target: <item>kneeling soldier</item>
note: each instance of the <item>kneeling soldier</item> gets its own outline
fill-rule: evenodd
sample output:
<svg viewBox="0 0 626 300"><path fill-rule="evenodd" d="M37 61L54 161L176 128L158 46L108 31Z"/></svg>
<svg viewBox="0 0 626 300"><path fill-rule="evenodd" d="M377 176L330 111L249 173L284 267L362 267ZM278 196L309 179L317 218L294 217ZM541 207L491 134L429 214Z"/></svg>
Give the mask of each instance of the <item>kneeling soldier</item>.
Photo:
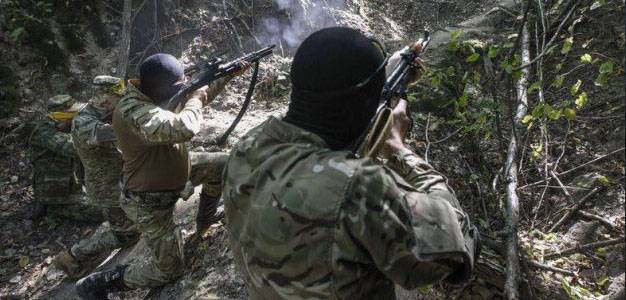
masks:
<svg viewBox="0 0 626 300"><path fill-rule="evenodd" d="M77 282L77 292L83 299L105 299L108 292L139 288L149 288L161 286L178 278L184 270L184 259L180 232L173 220L174 206L187 182L190 178L191 168L189 154L184 144L199 132L203 106L215 98L232 76L216 80L207 88L198 90L183 104L174 111L166 110L160 107L180 89L184 80L183 66L176 58L167 54L156 54L147 58L140 66L140 81L131 80L124 96L117 105L113 114L113 127L123 157L121 207L136 226L145 241L149 251L148 259L140 260L131 260L128 265L122 265L111 271L93 273ZM197 178L202 178L207 183L220 182L221 169L226 160L226 155L217 154L212 157L218 166L206 172L197 172Z"/></svg>
<svg viewBox="0 0 626 300"><path fill-rule="evenodd" d="M93 82L97 90L95 95L73 120L72 133L73 142L84 168L86 193L92 205L100 207L105 221L89 238L80 241L69 249L62 252L54 258L53 263L60 268L72 279L79 279L96 266L115 249L133 245L137 242L139 235L132 221L127 218L119 203L120 193L120 180L123 163L122 157L116 146L116 140L111 123L113 110L124 90L124 81L120 78L108 76L97 76Z"/></svg>
<svg viewBox="0 0 626 300"><path fill-rule="evenodd" d="M72 120L76 114L82 107L69 95L58 95L49 99L47 105L48 115L44 119L37 121L29 139L31 151L31 161L33 165L33 186L35 205L32 211L32 218L36 219L46 214L54 215L81 221L97 221L101 220L99 209L90 205L82 191L82 166L74 148L70 132Z"/></svg>

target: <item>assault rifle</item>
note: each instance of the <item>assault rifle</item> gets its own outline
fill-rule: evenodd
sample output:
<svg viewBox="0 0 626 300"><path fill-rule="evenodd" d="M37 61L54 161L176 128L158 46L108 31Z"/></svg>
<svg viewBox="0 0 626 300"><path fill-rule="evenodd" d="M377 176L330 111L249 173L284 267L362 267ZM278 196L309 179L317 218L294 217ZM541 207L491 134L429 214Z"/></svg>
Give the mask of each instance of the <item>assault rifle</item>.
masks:
<svg viewBox="0 0 626 300"><path fill-rule="evenodd" d="M430 42L430 35L428 31L424 31L424 37L417 41L421 46L421 50L418 51L415 46L407 46L401 50L400 59L399 63L387 77L382 92L379 106L376 114L369 126L368 129L360 139L355 150L356 154L361 157L375 157L387 138L389 132L393 123L393 116L392 112L397 103L397 97L405 95L407 86L412 75L422 67L414 62L426 49Z"/></svg>
<svg viewBox="0 0 626 300"><path fill-rule="evenodd" d="M185 83L181 89L170 99L162 107L171 111L176 108L180 102L186 100L191 93L200 88L211 83L213 81L241 70L240 62L245 61L249 63L254 63L254 69L252 77L244 103L237 117L228 129L218 140L218 144L223 144L229 135L243 116L250 103L258 75L259 60L272 54L275 45L271 45L262 49L245 55L229 62L225 63L218 56L205 63L191 67L185 70L186 75L193 75L192 79Z"/></svg>

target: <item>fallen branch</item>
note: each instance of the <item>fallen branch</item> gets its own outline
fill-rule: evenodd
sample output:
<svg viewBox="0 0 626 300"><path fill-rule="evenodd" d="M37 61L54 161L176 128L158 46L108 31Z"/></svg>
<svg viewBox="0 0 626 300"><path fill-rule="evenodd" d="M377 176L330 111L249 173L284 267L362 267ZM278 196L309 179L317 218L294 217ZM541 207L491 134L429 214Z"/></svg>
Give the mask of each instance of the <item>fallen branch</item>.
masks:
<svg viewBox="0 0 626 300"><path fill-rule="evenodd" d="M599 222L610 230L617 232L619 231L617 227L612 223L606 219L600 216L581 210L577 211L577 215L578 214L584 218L592 220L599 221Z"/></svg>
<svg viewBox="0 0 626 300"><path fill-rule="evenodd" d="M621 148L613 151L607 154L594 159L566 171L559 173L555 173L560 176L566 175L572 172L603 159L608 157L617 153L623 152L626 148L624 147ZM545 180L539 180L541 181L534 182L518 188L518 189L522 189L538 185L545 182Z"/></svg>
<svg viewBox="0 0 626 300"><path fill-rule="evenodd" d="M602 187L596 187L584 196L576 203L570 208L567 209L567 211L563 217L556 222L553 226L549 228L548 232L553 232L570 219L571 216L579 210L580 210L584 203L590 198L602 189Z"/></svg>
<svg viewBox="0 0 626 300"><path fill-rule="evenodd" d="M526 113L528 108L528 94L527 96L529 69L523 69L522 74L516 83L517 99L517 106L513 121L513 129L508 149L505 170L507 181L506 222L507 235L506 242L506 266L507 274L505 286L506 299L519 299L520 269L517 228L519 219L519 199L516 191L518 180L517 176L518 169L517 164L518 138L515 131L516 128L522 129L521 120ZM526 63L530 61L529 40L528 26L525 20L523 20L520 43L522 63Z"/></svg>
<svg viewBox="0 0 626 300"><path fill-rule="evenodd" d="M562 274L573 277L577 274L571 271L555 267L540 263L534 260L528 260L528 265L535 268L549 271Z"/></svg>
<svg viewBox="0 0 626 300"><path fill-rule="evenodd" d="M565 186L558 177L555 173L556 172L552 171L553 170L549 171L550 175L554 178L559 186L562 190L563 192L568 198L571 197L571 194L568 192L566 187Z"/></svg>
<svg viewBox="0 0 626 300"><path fill-rule="evenodd" d="M619 244L623 244L625 241L624 237L614 239L586 244L581 246L580 245L561 251L559 251L545 255L544 258L547 259L552 259L561 257L589 250L594 250L598 248L610 246Z"/></svg>

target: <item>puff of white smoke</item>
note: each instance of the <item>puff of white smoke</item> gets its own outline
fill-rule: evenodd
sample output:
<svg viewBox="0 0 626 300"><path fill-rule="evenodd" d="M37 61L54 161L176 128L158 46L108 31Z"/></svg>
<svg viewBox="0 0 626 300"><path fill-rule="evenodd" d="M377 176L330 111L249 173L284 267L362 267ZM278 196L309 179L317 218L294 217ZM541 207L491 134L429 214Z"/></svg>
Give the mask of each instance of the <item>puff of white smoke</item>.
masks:
<svg viewBox="0 0 626 300"><path fill-rule="evenodd" d="M279 13L284 13L285 17L272 17L262 20L262 30L259 34L261 40L267 43L276 43L281 45L286 44L287 48L296 48L306 36L315 31L324 28L337 25L333 15L331 11L346 8L345 0L324 0L320 1L304 0L275 0L274 2Z"/></svg>

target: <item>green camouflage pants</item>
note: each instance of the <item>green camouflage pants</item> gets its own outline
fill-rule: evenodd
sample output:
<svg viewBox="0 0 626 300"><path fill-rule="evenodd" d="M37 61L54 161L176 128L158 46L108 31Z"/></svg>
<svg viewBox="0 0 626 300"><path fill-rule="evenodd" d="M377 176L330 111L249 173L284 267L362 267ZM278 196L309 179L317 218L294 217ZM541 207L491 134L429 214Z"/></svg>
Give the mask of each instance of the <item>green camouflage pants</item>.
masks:
<svg viewBox="0 0 626 300"><path fill-rule="evenodd" d="M194 186L203 185L202 192L208 196L214 198L219 198L222 190L222 173L228 159L228 154L220 152L190 152L189 154L191 165L190 180Z"/></svg>
<svg viewBox="0 0 626 300"><path fill-rule="evenodd" d="M132 220L145 241L149 252L147 259L131 260L124 274L124 283L132 288L158 287L174 280L184 272L184 260L181 234L178 225L174 223L173 216L174 206L179 197L179 192L155 192L149 193L145 192L135 193L131 191L125 191L121 198L121 206L128 218ZM210 196L217 197L221 194L221 177L228 155L224 153L207 153L191 152L190 157L192 166L190 180L194 186L203 185L203 192Z"/></svg>
<svg viewBox="0 0 626 300"><path fill-rule="evenodd" d="M100 208L92 205L88 202L85 195L81 192L76 192L66 196L60 197L42 197L44 196L37 197L37 201L46 207L47 213L49 216L53 216L61 218L93 223L102 221L102 214Z"/></svg>
<svg viewBox="0 0 626 300"><path fill-rule="evenodd" d="M145 192L137 193L126 191L121 198L121 206L126 214L135 224L136 228L140 231L147 246L147 257L140 259L131 259L124 275L124 282L128 287L135 288L157 287L167 283L182 275L184 264L182 241L179 229L174 222L173 217L174 206L179 196L179 192Z"/></svg>
<svg viewBox="0 0 626 300"><path fill-rule="evenodd" d="M128 247L133 245L139 240L139 234L133 222L129 219L121 208L118 206L116 207L110 207L102 208L102 213L106 222L101 225L89 238L81 240L80 242L72 246L71 251L72 255L80 262L85 262L96 259L102 259L112 251L116 249Z"/></svg>

